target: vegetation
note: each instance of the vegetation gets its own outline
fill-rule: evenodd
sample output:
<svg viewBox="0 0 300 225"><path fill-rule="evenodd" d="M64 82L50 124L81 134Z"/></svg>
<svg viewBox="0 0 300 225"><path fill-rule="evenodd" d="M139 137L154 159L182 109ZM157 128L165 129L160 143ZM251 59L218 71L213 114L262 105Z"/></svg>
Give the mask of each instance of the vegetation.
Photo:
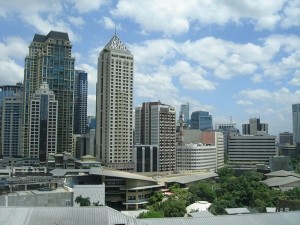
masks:
<svg viewBox="0 0 300 225"><path fill-rule="evenodd" d="M91 204L90 199L89 197L85 198L80 195L81 196L77 196L75 199L75 202L81 206L90 206Z"/></svg>

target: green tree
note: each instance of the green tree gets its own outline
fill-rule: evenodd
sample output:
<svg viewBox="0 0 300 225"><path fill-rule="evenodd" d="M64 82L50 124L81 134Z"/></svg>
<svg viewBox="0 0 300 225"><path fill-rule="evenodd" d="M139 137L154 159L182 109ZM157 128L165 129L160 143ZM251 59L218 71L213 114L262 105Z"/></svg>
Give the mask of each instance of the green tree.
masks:
<svg viewBox="0 0 300 225"><path fill-rule="evenodd" d="M207 182L201 181L189 187L189 192L191 192L193 202L201 200L212 202L215 200L216 196L215 188L216 189L218 188L216 183L214 182Z"/></svg>
<svg viewBox="0 0 300 225"><path fill-rule="evenodd" d="M81 206L90 206L91 204L90 199L89 197L85 198L80 195L81 196L77 196L75 199L75 202Z"/></svg>
<svg viewBox="0 0 300 225"><path fill-rule="evenodd" d="M183 201L180 200L173 197L167 200L163 202L162 202L161 206L161 210L163 211L165 217L183 217L186 213L186 207Z"/></svg>
<svg viewBox="0 0 300 225"><path fill-rule="evenodd" d="M158 211L148 210L150 211L140 213L138 217L136 218L163 218L164 216L163 212L162 211Z"/></svg>
<svg viewBox="0 0 300 225"><path fill-rule="evenodd" d="M161 202L164 196L162 192L156 191L149 199L149 203L150 205L154 205L156 203Z"/></svg>

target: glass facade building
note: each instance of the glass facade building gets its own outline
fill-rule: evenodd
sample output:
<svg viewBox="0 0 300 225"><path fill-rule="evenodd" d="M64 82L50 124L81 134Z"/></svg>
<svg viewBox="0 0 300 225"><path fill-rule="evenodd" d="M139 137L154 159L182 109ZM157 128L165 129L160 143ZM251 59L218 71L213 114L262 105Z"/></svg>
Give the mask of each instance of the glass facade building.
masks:
<svg viewBox="0 0 300 225"><path fill-rule="evenodd" d="M300 104L293 104L292 106L292 110L293 126L293 144L296 145L298 143L300 143Z"/></svg>
<svg viewBox="0 0 300 225"><path fill-rule="evenodd" d="M213 129L212 122L212 117L213 116L209 115L209 112L203 111L196 111L192 113L191 118L191 129L197 129L203 131L207 130L211 130Z"/></svg>
<svg viewBox="0 0 300 225"><path fill-rule="evenodd" d="M47 82L50 90L54 92L56 100L58 101L58 109L57 140L57 153L72 151L73 120L74 102L74 68L75 58L72 57L72 46L67 33L54 31L50 31L47 35L35 34L32 42L29 46L29 55L25 58L24 79L24 107L23 128L22 132L23 154L25 157L29 157L29 134L30 102L35 91L39 88L43 81Z"/></svg>

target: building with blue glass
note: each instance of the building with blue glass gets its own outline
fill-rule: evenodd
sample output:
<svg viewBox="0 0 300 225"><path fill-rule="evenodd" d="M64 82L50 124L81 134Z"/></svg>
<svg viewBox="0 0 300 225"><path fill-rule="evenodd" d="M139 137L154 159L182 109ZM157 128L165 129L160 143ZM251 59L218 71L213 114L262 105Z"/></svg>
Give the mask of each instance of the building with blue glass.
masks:
<svg viewBox="0 0 300 225"><path fill-rule="evenodd" d="M49 85L49 89L53 92L58 103L57 139L57 151L58 153L71 151L73 146L73 129L74 93L74 79L75 73L74 69L75 59L72 55L72 46L67 33L54 31L50 31L47 35L35 34L33 40L29 46L29 55L25 58L24 79L24 111L22 137L24 156L28 158L30 145L29 138L30 134L29 133L30 125L29 121L30 117L30 103L33 95L43 82L44 80Z"/></svg>
<svg viewBox="0 0 300 225"><path fill-rule="evenodd" d="M192 129L197 129L202 131L211 130L213 129L212 122L212 117L213 116L209 115L209 112L203 111L194 111L196 112L192 112L191 117L191 122L190 120L191 128Z"/></svg>
<svg viewBox="0 0 300 225"><path fill-rule="evenodd" d="M80 70L76 70L75 72L74 87L74 128L73 133L76 134L86 134L87 132L87 105L88 85L88 76L87 72Z"/></svg>

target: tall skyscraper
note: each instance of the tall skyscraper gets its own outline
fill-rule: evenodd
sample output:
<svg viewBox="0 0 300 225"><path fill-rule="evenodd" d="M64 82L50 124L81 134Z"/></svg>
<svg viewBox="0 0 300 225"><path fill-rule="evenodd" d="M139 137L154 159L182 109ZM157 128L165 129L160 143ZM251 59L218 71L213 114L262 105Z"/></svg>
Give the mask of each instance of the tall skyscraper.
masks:
<svg viewBox="0 0 300 225"><path fill-rule="evenodd" d="M209 115L209 112L203 111L196 111L192 113L191 118L191 129L198 129L202 131L211 130L212 130L213 126L212 125L212 117L213 116Z"/></svg>
<svg viewBox="0 0 300 225"><path fill-rule="evenodd" d="M242 129L243 135L255 135L259 133L260 132L266 132L264 133L268 134L268 124L266 123L261 123L259 118L250 118L249 120L249 124L242 124Z"/></svg>
<svg viewBox="0 0 300 225"><path fill-rule="evenodd" d="M79 70L75 71L74 92L74 134L86 134L87 132L87 103L88 85L87 72Z"/></svg>
<svg viewBox="0 0 300 225"><path fill-rule="evenodd" d="M29 158L38 158L42 162L46 162L47 157L49 153L57 153L57 134L58 102L55 98L53 91L50 91L47 83L43 82L41 86L33 95L31 99L30 106L30 116L29 123L30 121L29 136Z"/></svg>
<svg viewBox="0 0 300 225"><path fill-rule="evenodd" d="M43 81L47 82L50 90L54 92L56 100L58 101L58 111L57 138L57 152L69 152L72 148L73 122L74 98L74 68L75 58L72 57L72 46L67 33L54 31L50 31L47 35L35 34L32 42L29 46L29 55L25 58L24 79L24 108L23 131L23 151L24 156L29 156L29 129L30 107L30 102L35 91L39 88Z"/></svg>
<svg viewBox="0 0 300 225"><path fill-rule="evenodd" d="M1 129L2 137L2 155L5 157L15 157L20 155L21 143L21 129L22 119L23 99L22 92L18 92L13 95L8 97L3 97L2 108L2 131Z"/></svg>
<svg viewBox="0 0 300 225"><path fill-rule="evenodd" d="M292 106L292 110L293 126L293 144L296 145L298 143L300 143L300 104L293 104Z"/></svg>
<svg viewBox="0 0 300 225"><path fill-rule="evenodd" d="M282 132L284 133L279 133L279 145L293 145L293 133L287 132Z"/></svg>
<svg viewBox="0 0 300 225"><path fill-rule="evenodd" d="M0 158L2 155L2 112L3 114L2 107L3 101L5 97L9 97L14 95L15 93L20 92L22 91L23 87L22 83L18 83L15 85L4 85L0 86Z"/></svg>
<svg viewBox="0 0 300 225"><path fill-rule="evenodd" d="M97 160L99 160L107 166L122 170L134 170L134 165L132 161L133 135L133 60L133 56L127 48L115 34L100 53L98 60L98 73L97 88L96 111L96 151Z"/></svg>
<svg viewBox="0 0 300 225"><path fill-rule="evenodd" d="M176 134L176 125L175 108L171 106L163 104L160 102L149 102L147 103L143 103L142 109L136 108L136 112L140 110L140 116L135 117L140 121L135 121L135 132L136 130L135 138L140 140L139 144L146 145L151 145L158 146L159 158L159 171L171 171L175 170L175 162L176 158L175 154Z"/></svg>
<svg viewBox="0 0 300 225"><path fill-rule="evenodd" d="M185 103L187 104L182 104L180 110L180 115L183 115L183 121L186 123L188 123L190 119L189 108L189 103Z"/></svg>

